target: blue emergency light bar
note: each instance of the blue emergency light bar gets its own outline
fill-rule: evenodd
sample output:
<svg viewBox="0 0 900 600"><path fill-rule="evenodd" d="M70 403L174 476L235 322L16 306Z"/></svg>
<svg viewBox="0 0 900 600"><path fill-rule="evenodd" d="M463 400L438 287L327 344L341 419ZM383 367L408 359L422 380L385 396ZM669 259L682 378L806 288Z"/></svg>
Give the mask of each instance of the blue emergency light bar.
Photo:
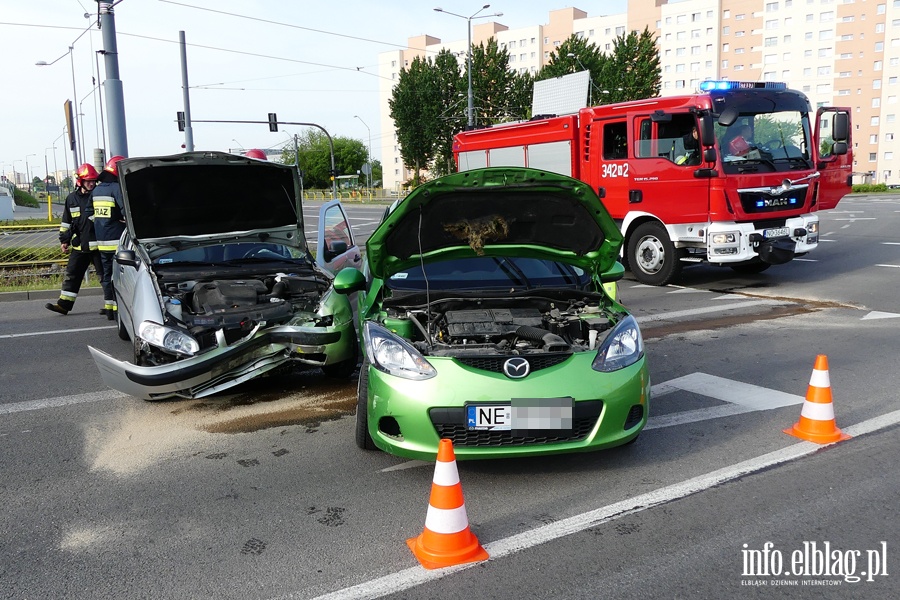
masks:
<svg viewBox="0 0 900 600"><path fill-rule="evenodd" d="M699 87L701 91L746 89L773 89L778 90L787 89L787 84L784 82L746 82L722 80L719 81L709 80L700 83Z"/></svg>

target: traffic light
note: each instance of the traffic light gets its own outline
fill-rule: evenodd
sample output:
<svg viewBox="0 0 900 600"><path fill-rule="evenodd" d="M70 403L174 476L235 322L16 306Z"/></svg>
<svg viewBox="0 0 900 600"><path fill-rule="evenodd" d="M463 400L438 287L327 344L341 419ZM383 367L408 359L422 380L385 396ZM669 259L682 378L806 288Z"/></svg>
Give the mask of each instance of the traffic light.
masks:
<svg viewBox="0 0 900 600"><path fill-rule="evenodd" d="M178 131L182 132L185 131L186 123L185 112L179 111L175 114L177 114Z"/></svg>
<svg viewBox="0 0 900 600"><path fill-rule="evenodd" d="M268 118L269 128L270 132L278 132L278 123L276 113L268 113Z"/></svg>

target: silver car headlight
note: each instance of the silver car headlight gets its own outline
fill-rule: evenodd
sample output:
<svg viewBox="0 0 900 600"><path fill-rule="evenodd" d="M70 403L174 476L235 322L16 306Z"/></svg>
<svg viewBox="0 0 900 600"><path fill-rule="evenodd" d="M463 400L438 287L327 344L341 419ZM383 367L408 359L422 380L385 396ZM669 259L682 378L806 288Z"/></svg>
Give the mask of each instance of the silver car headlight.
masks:
<svg viewBox="0 0 900 600"><path fill-rule="evenodd" d="M612 372L634 364L643 356L643 343L639 327L633 316L629 315L620 321L605 339L599 349L597 355L592 364L594 370L602 372Z"/></svg>
<svg viewBox="0 0 900 600"><path fill-rule="evenodd" d="M401 378L415 380L425 380L436 376L436 371L428 361L410 344L405 340L395 335L385 328L371 321L367 321L363 329L366 352L369 362L378 369Z"/></svg>
<svg viewBox="0 0 900 600"><path fill-rule="evenodd" d="M199 345L197 341L185 332L158 324L151 321L143 321L138 328L137 335L148 343L163 350L185 356L192 356L199 351Z"/></svg>

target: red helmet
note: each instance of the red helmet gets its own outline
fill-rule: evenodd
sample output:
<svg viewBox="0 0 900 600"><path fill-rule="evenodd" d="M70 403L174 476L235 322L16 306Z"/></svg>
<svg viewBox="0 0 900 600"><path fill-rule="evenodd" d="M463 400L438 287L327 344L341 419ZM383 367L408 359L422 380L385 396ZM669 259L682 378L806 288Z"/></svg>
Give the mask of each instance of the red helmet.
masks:
<svg viewBox="0 0 900 600"><path fill-rule="evenodd" d="M118 155L111 157L107 162L104 171L109 173L118 178L118 171L117 162L125 158L125 157Z"/></svg>
<svg viewBox="0 0 900 600"><path fill-rule="evenodd" d="M82 186L83 181L87 180L90 181L97 181L99 174L93 165L89 163L84 163L75 171L76 185Z"/></svg>
<svg viewBox="0 0 900 600"><path fill-rule="evenodd" d="M262 160L267 160L267 156L262 150L258 149L251 149L246 151L244 155L247 157Z"/></svg>

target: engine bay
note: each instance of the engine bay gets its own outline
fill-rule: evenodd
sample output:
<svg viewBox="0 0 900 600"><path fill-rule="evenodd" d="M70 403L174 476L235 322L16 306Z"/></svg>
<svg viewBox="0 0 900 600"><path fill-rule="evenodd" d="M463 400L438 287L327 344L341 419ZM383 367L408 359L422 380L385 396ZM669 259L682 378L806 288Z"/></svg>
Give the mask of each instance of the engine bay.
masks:
<svg viewBox="0 0 900 600"><path fill-rule="evenodd" d="M423 354L441 356L522 354L556 352L572 353L596 348L602 341L621 316L607 307L602 299L588 297L575 300L554 300L532 297L512 299L446 299L431 303L429 309L392 307L386 309L385 326L406 338Z"/></svg>
<svg viewBox="0 0 900 600"><path fill-rule="evenodd" d="M270 325L286 324L302 315L304 321L319 319L314 325L329 326L331 317L318 318L316 314L323 295L331 283L319 274L301 275L281 273L261 276L254 274L251 278L194 280L160 283L168 320L188 328L203 348L217 346L216 331L223 331L226 343L242 338L259 323Z"/></svg>

